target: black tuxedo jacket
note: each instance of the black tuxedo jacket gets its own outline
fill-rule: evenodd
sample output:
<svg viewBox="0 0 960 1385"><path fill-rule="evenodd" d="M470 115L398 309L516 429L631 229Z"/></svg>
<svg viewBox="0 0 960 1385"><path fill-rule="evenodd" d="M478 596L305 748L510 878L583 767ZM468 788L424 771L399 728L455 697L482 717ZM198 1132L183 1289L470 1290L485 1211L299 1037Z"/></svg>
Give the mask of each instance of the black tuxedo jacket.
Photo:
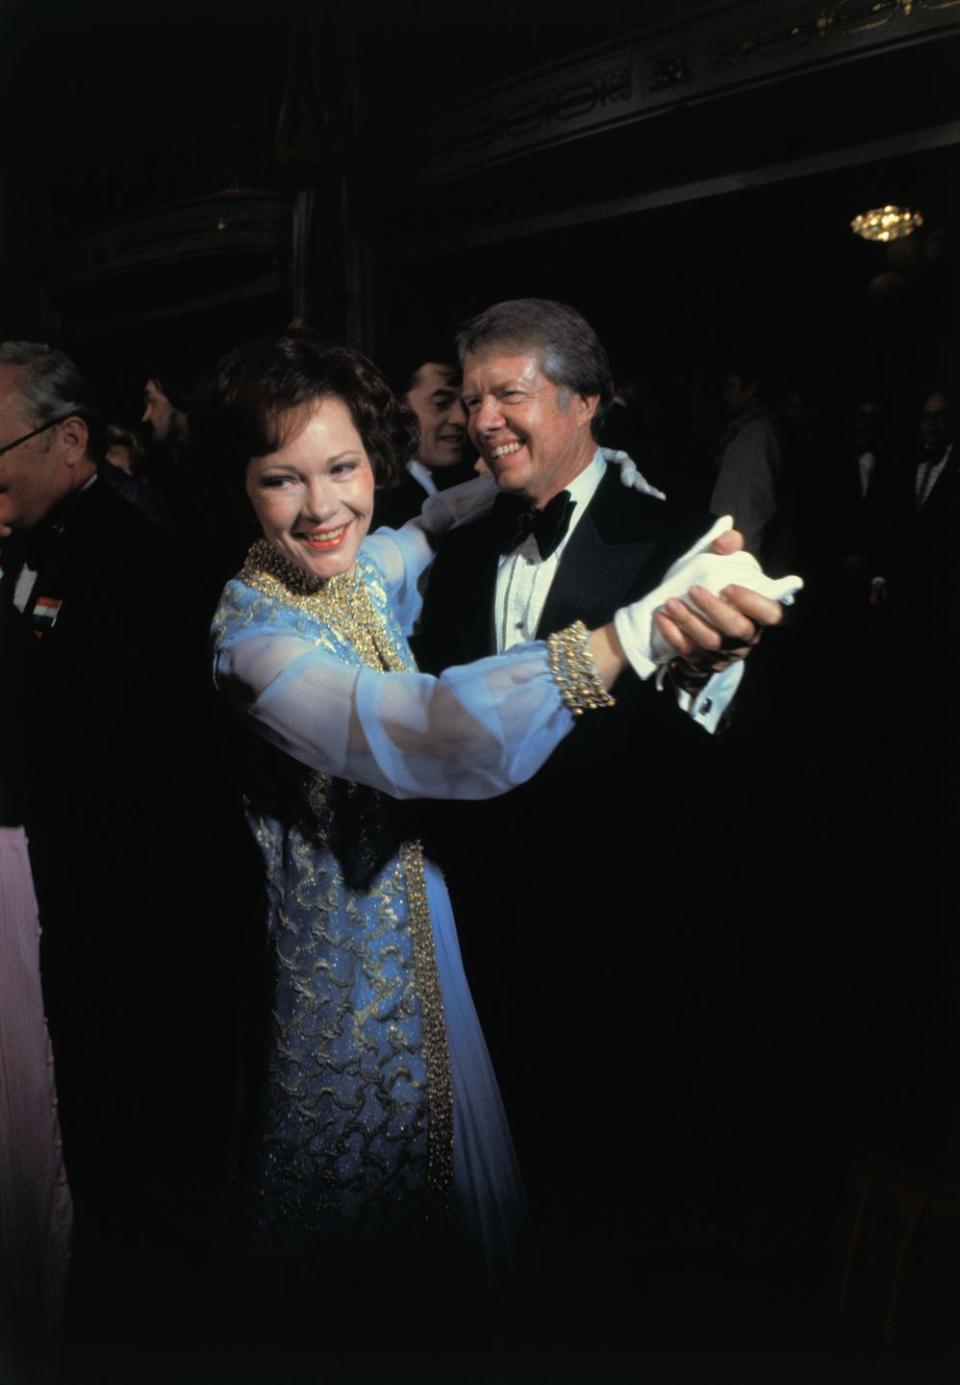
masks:
<svg viewBox="0 0 960 1385"><path fill-rule="evenodd" d="M3 545L4 640L18 649L23 685L17 723L3 728L24 756L23 812L40 909L45 999L55 1051L64 1140L75 1196L119 1174L103 1153L126 1121L116 1158L133 1148L136 1114L179 1091L221 1093L234 1076L223 1048L232 1032L231 981L238 920L244 918L240 879L246 859L241 822L211 749L211 687L202 602L185 576L184 557L139 510L100 479L55 517L55 524L26 536L28 566L39 574L23 614L11 604L22 549L16 540Z"/></svg>
<svg viewBox="0 0 960 1385"><path fill-rule="evenodd" d="M120 835L127 844L139 824L139 838L170 812L166 797L179 773L192 774L184 759L193 747L195 706L185 702L185 679L202 677L203 634L199 623L191 620L180 555L147 518L100 478L55 517L56 522L27 536L25 556L15 540L5 545L3 598L9 619L20 626L25 646L26 707L19 732L28 746L31 768L26 820L41 894L48 883L59 889L64 875L85 876L94 856L101 879L113 864L102 859L104 838ZM22 556L38 575L24 613L11 608L16 571Z"/></svg>
<svg viewBox="0 0 960 1385"><path fill-rule="evenodd" d="M581 618L590 629L609 622L618 608L643 596L661 581L666 570L711 524L709 516L693 514L623 486L617 467L611 465L564 549L536 633L542 639ZM494 602L499 556L496 522L491 516L453 532L441 543L431 573L415 648L420 669L434 673L496 653ZM660 693L628 672L616 684L617 708L580 717L576 729L537 776L538 781L567 773L574 759L585 769L599 757L602 762L622 754L625 736L634 745L639 731L649 754L662 754L665 732L673 752L704 737L700 728L687 727L669 692ZM638 706L644 708L647 735L635 723Z"/></svg>
<svg viewBox="0 0 960 1385"><path fill-rule="evenodd" d="M919 512L916 507L916 487L918 468L925 462L923 455L879 466L865 503L873 543L870 549L873 572L887 578L894 608L903 608L905 618L931 616L934 628L944 617L953 620L960 583L956 537L960 520L960 444L955 444L945 467Z"/></svg>
<svg viewBox="0 0 960 1385"><path fill-rule="evenodd" d="M564 550L536 634L541 639L580 618L591 629L610 620L619 607L644 595L661 580L668 566L711 524L711 518L686 512L621 485L618 467L611 465ZM421 669L433 672L495 653L494 596L499 559L495 521L489 517L455 531L442 541L431 574L422 617L419 641Z"/></svg>
<svg viewBox="0 0 960 1385"><path fill-rule="evenodd" d="M638 829L653 843L661 825L674 822L677 806L691 799L691 781L710 764L708 737L677 708L673 690L639 680L628 670L614 687L615 707L586 713L530 782L497 799L477 804L448 804L428 815L427 844L446 869L455 894L475 891L478 874L494 874L504 891L513 891L513 881L529 877L531 860L543 877L542 894L566 890L551 864L561 859L584 880L607 872L610 861L623 855L633 861ZM642 596L659 583L669 565L709 527L709 517L691 514L622 486L618 468L611 466L565 548L537 630L541 639L581 618L590 629L608 622L619 607ZM420 668L433 673L495 653L494 596L499 556L492 517L454 531L440 546L430 578L416 650Z"/></svg>
<svg viewBox="0 0 960 1385"><path fill-rule="evenodd" d="M586 713L530 782L501 797L477 804L442 804L425 831L426 847L446 869L469 977L532 1185L581 1176L591 1160L580 1141L608 1148L591 1134L635 1081L634 1055L662 1044L662 1021L686 990L690 971L682 914L709 843L685 818L704 801L697 778L713 769L712 740L676 707L674 693L626 673L614 688L616 707ZM562 554L537 633L544 637L581 617L590 628L608 622L618 608L655 587L669 565L709 527L710 521L624 487L611 466ZM428 586L418 656L431 672L494 653L494 595L498 561L494 522L488 519L455 531L441 544ZM633 1118L628 1100L619 1135L629 1141Z"/></svg>
<svg viewBox="0 0 960 1385"><path fill-rule="evenodd" d="M380 489L376 492L372 527L373 531L382 526L398 528L408 520L418 514L427 496L427 492L414 475L408 471L401 478L396 485L387 489Z"/></svg>
<svg viewBox="0 0 960 1385"><path fill-rule="evenodd" d="M951 557L956 548L957 520L960 513L960 443L954 443L945 466L916 517L916 525L920 542L923 547L930 545L947 549ZM921 463L917 462L910 479L911 493L915 492L916 471Z"/></svg>

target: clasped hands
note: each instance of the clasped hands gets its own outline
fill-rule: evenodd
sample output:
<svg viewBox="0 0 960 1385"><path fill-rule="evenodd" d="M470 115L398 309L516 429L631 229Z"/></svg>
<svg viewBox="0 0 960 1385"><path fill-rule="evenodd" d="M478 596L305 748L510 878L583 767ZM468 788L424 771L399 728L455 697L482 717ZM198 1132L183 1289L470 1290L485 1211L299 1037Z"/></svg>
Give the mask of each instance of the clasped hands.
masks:
<svg viewBox="0 0 960 1385"><path fill-rule="evenodd" d="M784 605L803 584L798 577L770 580L753 557L744 551L743 539L729 516L722 518L670 567L659 586L640 600L616 612L614 622L624 656L642 679L669 664L679 681L700 681L746 657L766 628L781 623ZM464 482L428 499L411 525L419 525L433 544L441 534L481 516L492 508L498 490L492 478ZM608 460L621 463L621 480L634 489L652 490L623 454L604 453Z"/></svg>
<svg viewBox="0 0 960 1385"><path fill-rule="evenodd" d="M765 629L779 624L783 618L783 603L733 582L716 595L705 586L696 583L690 588L686 599L670 596L654 615L654 623L661 636L677 653L671 664L681 676L703 677L722 670L735 660L746 658L759 641ZM743 536L737 529L730 529L713 540L709 550L718 556L728 556L744 550Z"/></svg>
<svg viewBox="0 0 960 1385"><path fill-rule="evenodd" d="M743 539L728 516L717 520L713 527L670 567L659 586L646 596L617 612L613 620L625 656L641 679L668 665L682 678L703 679L746 657L766 627L781 623L784 606L804 584L798 576L770 580L753 557L743 549Z"/></svg>

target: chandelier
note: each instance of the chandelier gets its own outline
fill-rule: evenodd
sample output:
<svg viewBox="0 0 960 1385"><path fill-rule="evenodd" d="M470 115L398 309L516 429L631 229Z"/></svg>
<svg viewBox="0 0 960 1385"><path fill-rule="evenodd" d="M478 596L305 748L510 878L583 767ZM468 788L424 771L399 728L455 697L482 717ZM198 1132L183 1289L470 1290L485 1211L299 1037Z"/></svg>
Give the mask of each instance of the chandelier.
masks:
<svg viewBox="0 0 960 1385"><path fill-rule="evenodd" d="M850 224L853 232L868 241L887 242L909 236L924 223L920 212L889 204L880 208L871 210L855 217Z"/></svg>

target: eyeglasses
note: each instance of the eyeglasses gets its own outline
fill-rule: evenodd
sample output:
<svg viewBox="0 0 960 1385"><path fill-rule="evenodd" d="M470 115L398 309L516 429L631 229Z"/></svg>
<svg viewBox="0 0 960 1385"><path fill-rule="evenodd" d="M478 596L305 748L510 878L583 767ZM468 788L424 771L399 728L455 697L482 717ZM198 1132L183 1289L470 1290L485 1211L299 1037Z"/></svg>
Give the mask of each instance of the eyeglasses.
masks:
<svg viewBox="0 0 960 1385"><path fill-rule="evenodd" d="M55 418L41 425L11 442L0 447L0 456L9 451L14 449L23 443L44 432L62 422L68 417L73 415L66 415L61 417Z"/></svg>

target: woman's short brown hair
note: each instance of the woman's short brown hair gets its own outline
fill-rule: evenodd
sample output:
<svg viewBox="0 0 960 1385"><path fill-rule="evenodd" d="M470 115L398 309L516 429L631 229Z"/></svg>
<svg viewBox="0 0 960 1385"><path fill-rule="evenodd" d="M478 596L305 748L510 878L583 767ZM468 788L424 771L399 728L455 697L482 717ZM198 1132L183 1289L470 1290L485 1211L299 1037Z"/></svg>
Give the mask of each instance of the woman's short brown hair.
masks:
<svg viewBox="0 0 960 1385"><path fill-rule="evenodd" d="M310 329L292 329L236 347L221 359L200 387L191 416L192 445L198 465L239 481L251 457L266 456L278 450L305 425L315 406L324 398L338 398L347 406L371 463L377 485L386 487L400 479L407 462L415 456L419 438L416 415L394 395L378 368L356 349L328 342Z"/></svg>

